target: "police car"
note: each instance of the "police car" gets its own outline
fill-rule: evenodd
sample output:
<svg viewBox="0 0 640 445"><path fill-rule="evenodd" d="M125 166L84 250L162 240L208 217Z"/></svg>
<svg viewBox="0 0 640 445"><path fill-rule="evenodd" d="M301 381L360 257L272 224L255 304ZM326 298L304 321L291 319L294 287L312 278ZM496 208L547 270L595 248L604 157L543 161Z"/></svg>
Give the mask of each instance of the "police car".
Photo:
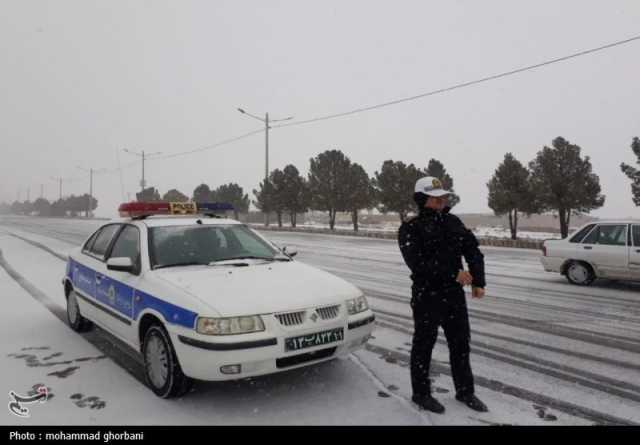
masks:
<svg viewBox="0 0 640 445"><path fill-rule="evenodd" d="M190 389L193 379L221 381L267 374L314 364L346 355L362 346L372 333L374 317L362 292L356 287L333 275L293 260L294 253L281 249L244 224L213 215L232 207L218 203L155 203L134 202L120 205L121 218L105 224L89 237L80 248L70 254L63 280L69 325L77 332L88 331L95 324L114 335L141 353L148 385L156 395L166 398L182 395Z"/></svg>
<svg viewBox="0 0 640 445"><path fill-rule="evenodd" d="M597 223L589 223L580 228L573 234L565 239L559 240L546 240L543 244L541 261L545 271L561 273L566 276L570 283L580 285L588 285L598 278L640 281L640 221L601 221Z"/></svg>

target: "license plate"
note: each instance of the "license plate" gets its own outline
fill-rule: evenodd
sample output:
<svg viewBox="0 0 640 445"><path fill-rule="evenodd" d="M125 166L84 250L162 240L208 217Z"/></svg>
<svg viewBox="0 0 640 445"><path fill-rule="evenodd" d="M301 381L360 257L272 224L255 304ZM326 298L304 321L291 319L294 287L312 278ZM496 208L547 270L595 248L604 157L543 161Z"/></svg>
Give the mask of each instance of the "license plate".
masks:
<svg viewBox="0 0 640 445"><path fill-rule="evenodd" d="M344 340L343 328L337 328L331 330L295 337L285 339L285 350L288 351L298 350L302 349L335 342Z"/></svg>

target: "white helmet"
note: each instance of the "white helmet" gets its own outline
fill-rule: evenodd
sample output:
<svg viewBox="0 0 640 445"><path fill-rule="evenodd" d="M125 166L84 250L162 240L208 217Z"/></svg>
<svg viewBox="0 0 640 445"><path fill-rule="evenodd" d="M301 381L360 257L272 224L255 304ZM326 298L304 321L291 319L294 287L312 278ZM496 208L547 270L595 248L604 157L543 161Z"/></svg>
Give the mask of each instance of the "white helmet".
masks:
<svg viewBox="0 0 640 445"><path fill-rule="evenodd" d="M452 192L443 189L442 183L439 179L434 177L429 176L421 178L416 182L414 190L415 193L421 193L426 195L435 197L439 197L451 194Z"/></svg>

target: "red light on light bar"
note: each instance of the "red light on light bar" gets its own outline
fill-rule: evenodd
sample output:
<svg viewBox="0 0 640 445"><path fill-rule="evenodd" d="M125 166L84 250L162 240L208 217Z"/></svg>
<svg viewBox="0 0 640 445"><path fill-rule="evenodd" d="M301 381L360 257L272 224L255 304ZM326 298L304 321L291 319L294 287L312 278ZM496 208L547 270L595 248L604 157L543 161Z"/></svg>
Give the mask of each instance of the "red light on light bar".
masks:
<svg viewBox="0 0 640 445"><path fill-rule="evenodd" d="M119 213L121 217L137 217L151 215L157 215L170 214L170 204L167 202L131 202L129 203L124 203L119 206Z"/></svg>

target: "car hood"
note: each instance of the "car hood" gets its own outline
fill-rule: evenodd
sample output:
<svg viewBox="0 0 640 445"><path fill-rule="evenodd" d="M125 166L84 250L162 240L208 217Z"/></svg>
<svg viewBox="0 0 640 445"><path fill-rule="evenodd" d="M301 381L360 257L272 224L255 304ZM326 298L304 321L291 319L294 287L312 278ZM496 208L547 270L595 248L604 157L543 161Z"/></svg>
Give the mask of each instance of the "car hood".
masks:
<svg viewBox="0 0 640 445"><path fill-rule="evenodd" d="M358 288L337 276L296 261L289 262L255 263L245 267L222 266L208 267L194 267L163 269L152 272L157 277L195 296L216 311L219 316L226 317L242 315L275 313L339 303L348 298L354 298L362 294Z"/></svg>

